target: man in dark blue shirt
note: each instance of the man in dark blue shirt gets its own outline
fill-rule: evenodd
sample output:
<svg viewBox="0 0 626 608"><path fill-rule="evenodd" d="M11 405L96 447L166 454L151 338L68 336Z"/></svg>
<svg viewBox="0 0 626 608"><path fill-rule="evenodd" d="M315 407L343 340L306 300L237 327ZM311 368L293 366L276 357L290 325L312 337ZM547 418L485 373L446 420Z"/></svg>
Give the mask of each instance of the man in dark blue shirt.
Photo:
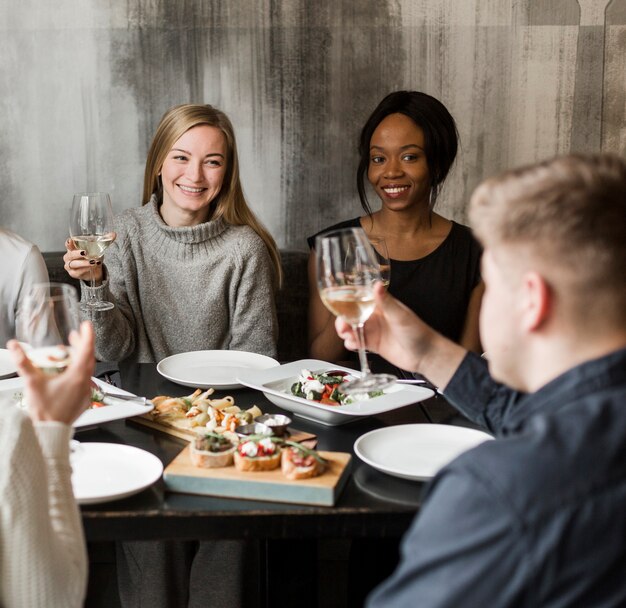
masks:
<svg viewBox="0 0 626 608"><path fill-rule="evenodd" d="M626 605L626 162L612 155L564 157L505 173L480 185L470 203L471 225L484 246L483 271L486 288L481 311L481 336L489 364L432 331L378 285L376 289L377 309L366 325L366 346L404 369L420 372L443 389L446 397L464 414L493 432L497 438L461 455L441 471L429 485L423 507L403 541L401 562L395 573L369 596L369 607L582 607ZM356 346L355 334L340 319L335 326L349 349Z"/></svg>

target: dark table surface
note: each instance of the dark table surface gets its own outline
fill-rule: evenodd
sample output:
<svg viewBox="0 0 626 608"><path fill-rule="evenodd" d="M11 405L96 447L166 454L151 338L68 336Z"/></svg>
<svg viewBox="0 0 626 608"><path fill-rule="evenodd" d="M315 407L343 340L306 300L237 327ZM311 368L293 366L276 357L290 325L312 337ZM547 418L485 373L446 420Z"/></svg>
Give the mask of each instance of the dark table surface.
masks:
<svg viewBox="0 0 626 608"><path fill-rule="evenodd" d="M293 416L292 428L317 434L319 449L353 453L351 476L333 508L280 503L230 499L167 492L162 479L151 487L129 498L101 504L82 506L82 512L86 536L88 541L241 538L279 539L302 538L398 538L407 529L419 507L423 484L389 476L377 471L354 456L353 445L356 439L368 431L388 425L431 422L472 426L455 414L455 410L439 395L424 402L337 427L328 427ZM106 424L96 429L78 432L75 438L82 442L108 442L132 445L153 453L167 466L187 443L127 419ZM179 396L188 394L194 390L173 383L160 376L154 364L134 364L120 368L121 387L136 394L151 397L160 394ZM266 399L261 392L246 389L218 392L214 396L232 395L237 405L243 408L256 404L265 412L285 413Z"/></svg>

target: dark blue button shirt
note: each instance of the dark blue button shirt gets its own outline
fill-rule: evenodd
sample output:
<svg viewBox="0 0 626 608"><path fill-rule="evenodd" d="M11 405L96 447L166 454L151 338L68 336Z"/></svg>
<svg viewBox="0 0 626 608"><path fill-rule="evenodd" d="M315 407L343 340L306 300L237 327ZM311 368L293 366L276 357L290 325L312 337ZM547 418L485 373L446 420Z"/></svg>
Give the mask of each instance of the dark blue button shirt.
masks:
<svg viewBox="0 0 626 608"><path fill-rule="evenodd" d="M468 418L485 426L498 437L460 456L442 470L428 487L423 507L403 541L401 562L394 575L373 592L368 601L369 608L496 607L603 607L626 606L626 349L589 362L568 371L533 394L519 394L493 382L483 360L468 354L444 393Z"/></svg>

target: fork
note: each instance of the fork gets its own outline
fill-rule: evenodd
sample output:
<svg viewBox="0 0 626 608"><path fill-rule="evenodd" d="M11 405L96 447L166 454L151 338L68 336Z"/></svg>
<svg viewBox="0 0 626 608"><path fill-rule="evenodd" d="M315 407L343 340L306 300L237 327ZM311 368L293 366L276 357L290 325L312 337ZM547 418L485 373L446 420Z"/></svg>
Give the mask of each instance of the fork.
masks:
<svg viewBox="0 0 626 608"><path fill-rule="evenodd" d="M138 403L142 405L146 405L147 399L144 397L131 395L117 394L109 393L105 391L100 387L96 388L98 389L93 389L94 396L97 395L97 399L103 402L103 403L119 401L128 402L134 402Z"/></svg>

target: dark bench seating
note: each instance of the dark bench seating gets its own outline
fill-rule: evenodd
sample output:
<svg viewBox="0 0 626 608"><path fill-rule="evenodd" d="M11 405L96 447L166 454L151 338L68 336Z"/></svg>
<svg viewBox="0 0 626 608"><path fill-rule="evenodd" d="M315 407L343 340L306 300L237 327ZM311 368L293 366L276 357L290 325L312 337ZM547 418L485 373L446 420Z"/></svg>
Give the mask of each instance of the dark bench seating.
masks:
<svg viewBox="0 0 626 608"><path fill-rule="evenodd" d="M308 253L294 250L282 250L281 254L284 277L282 289L277 294L276 301L279 326L278 358L281 362L285 362L308 357L307 348L307 319L308 297L307 265ZM78 282L70 277L64 269L62 257L64 252L44 252L43 256L46 263L51 281L69 283L78 288Z"/></svg>

